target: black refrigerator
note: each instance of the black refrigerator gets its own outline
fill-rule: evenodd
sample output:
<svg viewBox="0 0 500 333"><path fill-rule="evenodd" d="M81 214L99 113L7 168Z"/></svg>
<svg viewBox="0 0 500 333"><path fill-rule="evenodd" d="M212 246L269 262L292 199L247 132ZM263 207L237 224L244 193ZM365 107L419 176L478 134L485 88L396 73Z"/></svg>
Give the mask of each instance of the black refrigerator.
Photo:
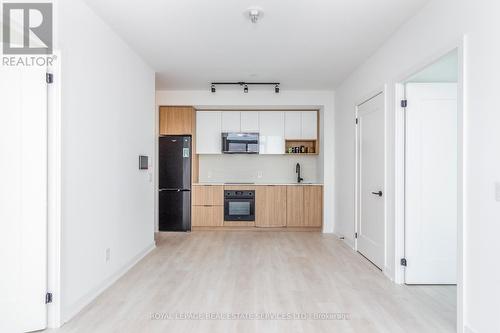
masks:
<svg viewBox="0 0 500 333"><path fill-rule="evenodd" d="M191 136L163 136L159 138L159 231L191 231L191 225Z"/></svg>

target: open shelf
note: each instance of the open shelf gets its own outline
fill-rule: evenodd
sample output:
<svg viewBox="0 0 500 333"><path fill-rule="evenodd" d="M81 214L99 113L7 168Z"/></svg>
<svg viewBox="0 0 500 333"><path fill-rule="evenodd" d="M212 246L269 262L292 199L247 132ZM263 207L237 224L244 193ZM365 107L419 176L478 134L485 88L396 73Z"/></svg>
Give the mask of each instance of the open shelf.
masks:
<svg viewBox="0 0 500 333"><path fill-rule="evenodd" d="M285 142L285 152L286 154L295 155L318 155L319 153L319 149L318 140L314 140L294 139L286 139ZM303 146L306 148L306 152L302 153L289 153L289 148L299 147L299 151L301 146Z"/></svg>

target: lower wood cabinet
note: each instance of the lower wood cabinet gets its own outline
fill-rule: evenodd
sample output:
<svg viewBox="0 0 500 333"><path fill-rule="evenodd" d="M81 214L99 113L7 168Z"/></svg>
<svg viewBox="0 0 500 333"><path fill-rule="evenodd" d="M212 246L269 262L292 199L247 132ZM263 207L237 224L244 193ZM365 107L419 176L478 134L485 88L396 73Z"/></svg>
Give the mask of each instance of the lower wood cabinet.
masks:
<svg viewBox="0 0 500 333"><path fill-rule="evenodd" d="M292 185L288 186L276 185L243 186L239 185L228 186L216 185L193 185L192 227L205 227L242 226L249 227L249 223L235 222L229 222L225 226L224 219L223 190L255 190L255 226L263 228L282 227L295 227L304 228L311 227L318 228L322 226L323 216L323 187L319 185Z"/></svg>
<svg viewBox="0 0 500 333"><path fill-rule="evenodd" d="M223 186L219 185L194 185L192 189L192 206L223 206Z"/></svg>
<svg viewBox="0 0 500 333"><path fill-rule="evenodd" d="M256 199L255 205L256 209L256 219L255 223L256 227L285 227L287 218L286 214L287 200L287 186L256 186L256 191L255 195Z"/></svg>
<svg viewBox="0 0 500 333"><path fill-rule="evenodd" d="M223 206L192 206L192 226L197 227L216 227L223 226Z"/></svg>
<svg viewBox="0 0 500 333"><path fill-rule="evenodd" d="M321 227L323 218L323 190L322 186L303 186L304 196L304 222L306 227Z"/></svg>
<svg viewBox="0 0 500 333"><path fill-rule="evenodd" d="M323 191L322 186L308 185L303 186L288 186L287 191L287 227L321 227L322 223Z"/></svg>
<svg viewBox="0 0 500 333"><path fill-rule="evenodd" d="M287 227L301 227L305 226L304 219L304 204L303 200L304 196L303 186L287 186Z"/></svg>
<svg viewBox="0 0 500 333"><path fill-rule="evenodd" d="M218 227L223 226L223 186L217 185L194 185L192 189L192 227Z"/></svg>

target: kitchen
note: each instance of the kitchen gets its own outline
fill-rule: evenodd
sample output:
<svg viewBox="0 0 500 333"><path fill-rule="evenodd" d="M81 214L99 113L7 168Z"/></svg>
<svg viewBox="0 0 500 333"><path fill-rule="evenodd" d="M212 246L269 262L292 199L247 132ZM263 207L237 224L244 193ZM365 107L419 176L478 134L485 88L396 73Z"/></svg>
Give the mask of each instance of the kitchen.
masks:
<svg viewBox="0 0 500 333"><path fill-rule="evenodd" d="M252 230L321 231L323 224L323 181L320 110L311 108L233 108L229 109L182 106L159 106L158 147L159 192L158 203L158 231L222 230Z"/></svg>

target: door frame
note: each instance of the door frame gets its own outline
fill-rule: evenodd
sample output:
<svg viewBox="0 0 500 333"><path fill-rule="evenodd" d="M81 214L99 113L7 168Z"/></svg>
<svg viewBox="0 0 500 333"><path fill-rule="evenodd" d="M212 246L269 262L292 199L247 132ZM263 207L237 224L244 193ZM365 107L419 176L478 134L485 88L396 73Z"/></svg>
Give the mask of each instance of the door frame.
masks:
<svg viewBox="0 0 500 333"><path fill-rule="evenodd" d="M355 117L356 121L355 126L355 187L354 191L355 195L355 214L354 227L355 235L359 234L360 214L360 170L360 142L359 137L360 133L357 120L359 116L359 109L361 105L382 94L384 98L384 129L383 133L384 139L384 154L383 158L384 164L384 182L383 186L384 190L384 214L383 218L384 230L384 238L383 242L384 256L383 254L384 260L383 264L380 268L384 274L387 274L386 270L387 254L387 202L386 198L387 188L387 143L386 128L387 106L387 100L386 87L384 86L370 93L367 97L362 99L355 107ZM359 253L358 248L358 238L354 235L354 250Z"/></svg>
<svg viewBox="0 0 500 333"><path fill-rule="evenodd" d="M53 83L48 85L47 111L48 115L47 122L48 129L47 134L47 151L48 155L47 162L47 185L48 187L47 206L47 292L53 293L52 302L47 305L47 328L56 328L62 325L61 313L62 309L62 269L61 256L62 222L62 111L62 96L61 89L62 85L61 64L61 51L54 49L53 54L56 60L52 64L47 70L48 73L52 73L54 77Z"/></svg>
<svg viewBox="0 0 500 333"><path fill-rule="evenodd" d="M464 291L464 275L463 271L464 263L463 243L464 225L463 221L464 213L464 165L465 161L464 124L465 109L464 98L464 79L465 49L467 44L466 35L462 39L444 48L439 52L426 60L412 70L399 77L395 82L395 125L395 192L395 199L394 257L395 261L394 283L404 284L404 268L400 263L400 259L404 258L405 252L405 160L406 144L405 140L406 134L405 130L406 126L405 108L401 107L401 100L405 99L405 81L412 76L434 63L447 54L456 50L459 58L458 64L457 121L457 139L458 147L457 155L458 159L457 192L457 290L457 332L463 332Z"/></svg>

